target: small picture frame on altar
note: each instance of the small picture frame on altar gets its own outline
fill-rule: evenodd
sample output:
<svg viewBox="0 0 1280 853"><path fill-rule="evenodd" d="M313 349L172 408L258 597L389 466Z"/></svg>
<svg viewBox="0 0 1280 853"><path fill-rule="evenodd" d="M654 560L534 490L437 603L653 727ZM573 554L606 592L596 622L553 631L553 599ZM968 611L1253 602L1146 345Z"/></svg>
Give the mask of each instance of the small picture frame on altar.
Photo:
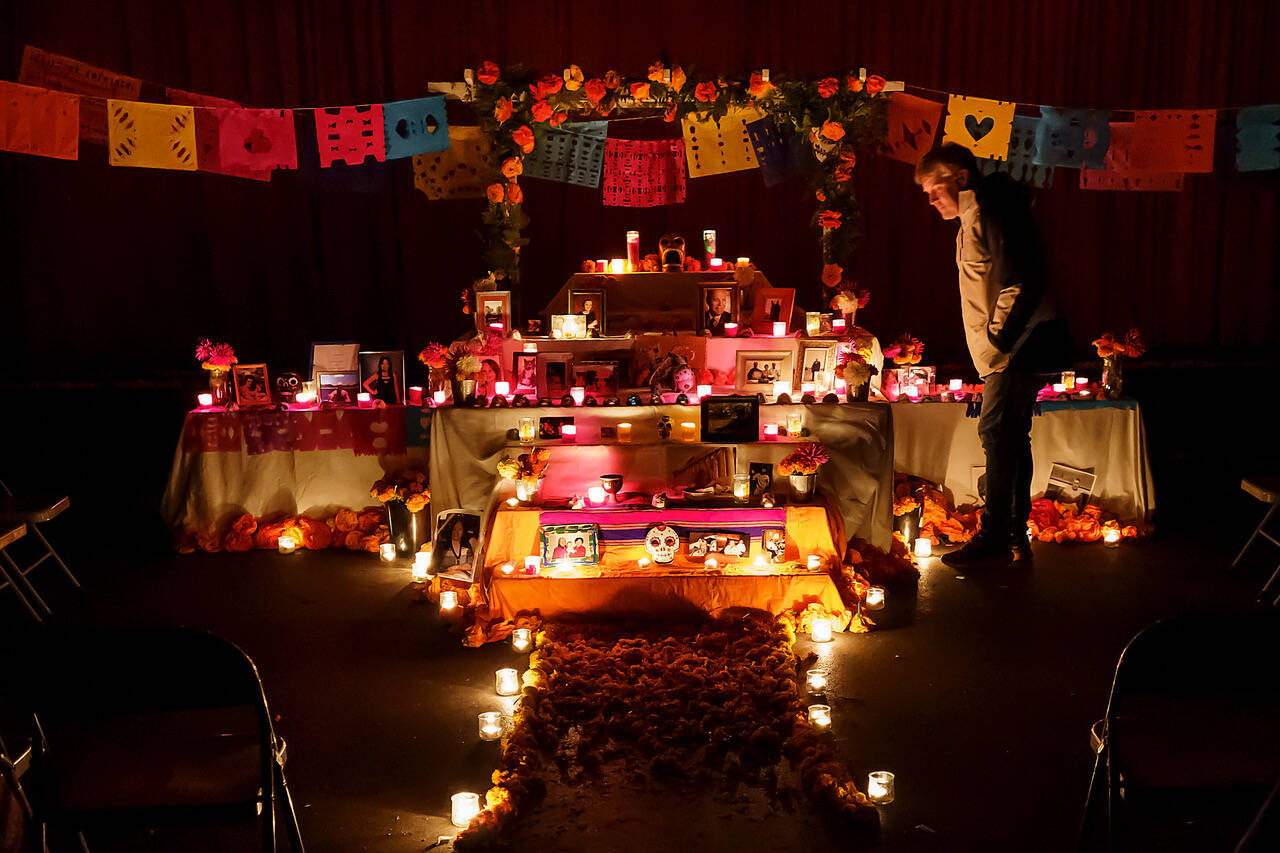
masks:
<svg viewBox="0 0 1280 853"><path fill-rule="evenodd" d="M478 331L485 333L491 331L498 332L505 337L509 335L512 329L511 318L511 291L481 291L476 293L476 323Z"/></svg>
<svg viewBox="0 0 1280 853"><path fill-rule="evenodd" d="M574 424L574 417L549 416L539 418L538 440L558 440L563 438L563 426Z"/></svg>
<svg viewBox="0 0 1280 853"><path fill-rule="evenodd" d="M235 364L232 369L237 404L242 408L254 408L271 407L272 401L266 364Z"/></svg>
<svg viewBox="0 0 1280 853"><path fill-rule="evenodd" d="M360 345L356 342L312 342L309 378L318 385L320 374L335 374L357 372L359 368L359 357Z"/></svg>
<svg viewBox="0 0 1280 853"><path fill-rule="evenodd" d="M751 462L748 467L750 484L750 491L752 495L764 494L771 491L773 480L773 464L766 462Z"/></svg>
<svg viewBox="0 0 1280 853"><path fill-rule="evenodd" d="M374 401L380 401L386 405L402 405L405 401L404 350L399 351L372 351L359 353L361 382L361 389L371 395Z"/></svg>
<svg viewBox="0 0 1280 853"><path fill-rule="evenodd" d="M554 339L575 340L587 338L587 319L585 315L577 314L554 314L550 316L551 324L551 337Z"/></svg>
<svg viewBox="0 0 1280 853"><path fill-rule="evenodd" d="M786 544L785 530L781 528L767 528L762 531L762 549L768 557L770 563L777 564L785 562Z"/></svg>
<svg viewBox="0 0 1280 853"><path fill-rule="evenodd" d="M573 356L569 353L537 353L538 396L558 400L569 392L572 382L573 374L572 370Z"/></svg>
<svg viewBox="0 0 1280 853"><path fill-rule="evenodd" d="M773 395L774 382L783 381L790 383L793 381L793 355L790 351L739 351L736 355L735 388L739 393Z"/></svg>
<svg viewBox="0 0 1280 853"><path fill-rule="evenodd" d="M321 403L328 403L336 407L357 406L357 396L359 392L359 374L355 372L333 373L320 373L318 397Z"/></svg>
<svg viewBox="0 0 1280 853"><path fill-rule="evenodd" d="M1049 474L1048 483L1043 497L1059 504L1074 504L1078 511L1082 511L1087 504L1092 492L1096 477L1092 472L1053 462Z"/></svg>
<svg viewBox="0 0 1280 853"><path fill-rule="evenodd" d="M544 567L558 567L568 565L590 565L599 562L598 526L593 524L544 525L540 530L540 536L542 563Z"/></svg>
<svg viewBox="0 0 1280 853"><path fill-rule="evenodd" d="M539 336L544 334L544 323L542 318L530 318L526 320L526 334L533 336Z"/></svg>
<svg viewBox="0 0 1280 853"><path fill-rule="evenodd" d="M722 337L726 336L725 323L738 323L739 306L736 287L722 283L702 284L697 331L715 337Z"/></svg>
<svg viewBox="0 0 1280 853"><path fill-rule="evenodd" d="M701 441L734 444L754 442L760 440L759 413L759 398L754 395L726 395L701 398Z"/></svg>
<svg viewBox="0 0 1280 853"><path fill-rule="evenodd" d="M572 387L581 387L585 389L586 396L595 398L599 403L608 398L617 396L619 383L618 363L610 361L590 362L583 361L574 363L572 371L573 380Z"/></svg>
<svg viewBox="0 0 1280 853"><path fill-rule="evenodd" d="M512 355L512 367L510 383L511 387L511 393L516 394L536 395L538 391L538 373L537 354L518 351Z"/></svg>
<svg viewBox="0 0 1280 853"><path fill-rule="evenodd" d="M697 537L691 536L687 548L687 554L690 558L701 559L713 555L722 555L728 557L749 557L751 539L749 535L737 532L716 532Z"/></svg>
<svg viewBox="0 0 1280 853"><path fill-rule="evenodd" d="M568 314L583 316L585 326L585 337L600 337L606 334L606 317L605 292L601 290L570 290L568 294Z"/></svg>
<svg viewBox="0 0 1280 853"><path fill-rule="evenodd" d="M786 324L786 332L790 333L790 324L794 306L795 288L759 288L756 293L751 327L758 334L773 334L773 323L781 322Z"/></svg>
<svg viewBox="0 0 1280 853"><path fill-rule="evenodd" d="M477 512L461 509L444 510L437 516L435 537L431 563L433 572L460 579L470 579L473 573L474 563L478 545L481 517Z"/></svg>
<svg viewBox="0 0 1280 853"><path fill-rule="evenodd" d="M817 383L819 374L829 373L834 367L836 347L834 345L810 346L806 345L801 348L800 377L795 387L799 388L803 383Z"/></svg>

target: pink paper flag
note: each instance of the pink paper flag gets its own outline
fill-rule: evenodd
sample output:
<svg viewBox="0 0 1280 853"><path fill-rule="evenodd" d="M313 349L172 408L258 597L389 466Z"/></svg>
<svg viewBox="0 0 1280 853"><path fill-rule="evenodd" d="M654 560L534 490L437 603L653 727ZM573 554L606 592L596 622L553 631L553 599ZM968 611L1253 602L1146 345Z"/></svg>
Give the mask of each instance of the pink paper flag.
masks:
<svg viewBox="0 0 1280 853"><path fill-rule="evenodd" d="M609 139L606 144L603 168L603 203L607 206L648 207L684 203L686 196L686 160L683 139L644 141Z"/></svg>
<svg viewBox="0 0 1280 853"><path fill-rule="evenodd" d="M0 149L16 152L63 159L75 160L78 156L79 124L79 100L76 96L0 80Z"/></svg>
<svg viewBox="0 0 1280 853"><path fill-rule="evenodd" d="M1158 110L1154 111L1135 111L1130 156L1133 168L1157 172L1212 172L1216 118L1216 110Z"/></svg>
<svg viewBox="0 0 1280 853"><path fill-rule="evenodd" d="M216 111L219 128L220 155L223 165L244 169L269 172L273 169L298 169L298 160L293 111L280 109L224 109Z"/></svg>
<svg viewBox="0 0 1280 853"><path fill-rule="evenodd" d="M92 97L82 99L79 111L80 139L91 143L105 145L108 138L106 111L106 98L136 100L141 92L142 80L84 63L27 45L24 50L18 81L29 85Z"/></svg>
<svg viewBox="0 0 1280 853"><path fill-rule="evenodd" d="M1080 169L1080 189L1097 190L1157 191L1182 191L1184 184L1184 174L1175 172L1166 172L1134 168L1131 155L1135 134L1134 122L1110 122L1110 143L1104 159L1104 170Z"/></svg>
<svg viewBox="0 0 1280 853"><path fill-rule="evenodd" d="M904 93L895 93L889 99L887 113L887 136L888 156L914 166L933 147L944 104Z"/></svg>
<svg viewBox="0 0 1280 853"><path fill-rule="evenodd" d="M352 166L361 165L371 156L378 162L385 162L385 142L383 109L381 104L324 108L314 110L320 165L326 168L339 161Z"/></svg>
<svg viewBox="0 0 1280 853"><path fill-rule="evenodd" d="M220 153L218 110L237 108L241 105L231 100L173 88L165 88L168 103L195 107L196 145L198 153L198 171L262 181L270 181L270 170L257 170L236 166L230 166L222 160Z"/></svg>

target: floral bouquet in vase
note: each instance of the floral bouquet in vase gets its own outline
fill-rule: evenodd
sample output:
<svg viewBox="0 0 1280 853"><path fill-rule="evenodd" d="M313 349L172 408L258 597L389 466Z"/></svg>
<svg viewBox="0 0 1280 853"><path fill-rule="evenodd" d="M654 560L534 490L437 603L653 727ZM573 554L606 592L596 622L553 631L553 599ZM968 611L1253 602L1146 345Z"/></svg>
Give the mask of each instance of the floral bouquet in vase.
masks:
<svg viewBox="0 0 1280 853"><path fill-rule="evenodd" d="M1110 333L1105 333L1093 343L1098 354L1103 359L1103 366L1100 384L1106 397L1110 399L1120 399L1123 395L1123 357L1140 358L1145 354L1145 345L1138 329L1132 327L1123 339L1118 339Z"/></svg>
<svg viewBox="0 0 1280 853"><path fill-rule="evenodd" d="M528 452L519 454L515 459L505 455L498 465L498 473L504 479L515 482L516 486L516 496L519 501L527 503L535 501L541 489L541 481L545 476L550 457L550 450L546 448L532 448Z"/></svg>
<svg viewBox="0 0 1280 853"><path fill-rule="evenodd" d="M411 555L430 540L428 511L431 495L426 483L427 477L425 473L415 470L406 470L393 474L389 474L374 482L370 489L370 496L386 506L391 543L395 543L399 556Z"/></svg>
<svg viewBox="0 0 1280 853"><path fill-rule="evenodd" d="M903 333L894 343L884 350L884 356L893 361L897 367L885 370L884 393L891 400L896 400L901 396L906 396L910 399L918 399L931 393L936 375L936 368L932 366L920 366L923 356L923 342L907 333Z"/></svg>
<svg viewBox="0 0 1280 853"><path fill-rule="evenodd" d="M789 477L794 498L800 501L810 500L815 493L817 473L822 464L830 460L824 447L816 442L805 442L778 464L778 472Z"/></svg>
<svg viewBox="0 0 1280 853"><path fill-rule="evenodd" d="M232 366L239 361L232 346L226 343L214 343L206 337L197 344L196 357L201 363L202 368L209 372L209 388L215 405L223 405L230 400L229 374Z"/></svg>
<svg viewBox="0 0 1280 853"><path fill-rule="evenodd" d="M870 362L871 354L869 347L856 346L848 351L841 350L838 355L837 365L839 373L846 385L847 400L851 402L864 402L868 401L871 379L879 372L876 366Z"/></svg>

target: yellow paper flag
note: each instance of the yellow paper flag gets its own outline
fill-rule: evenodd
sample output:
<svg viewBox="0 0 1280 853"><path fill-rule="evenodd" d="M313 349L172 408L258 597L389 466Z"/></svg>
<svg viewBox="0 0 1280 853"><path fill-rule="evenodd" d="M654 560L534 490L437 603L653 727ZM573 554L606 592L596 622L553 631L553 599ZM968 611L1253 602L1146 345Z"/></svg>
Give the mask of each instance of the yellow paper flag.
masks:
<svg viewBox="0 0 1280 853"><path fill-rule="evenodd" d="M950 94L944 128L943 142L956 142L971 150L976 157L1004 161L1007 157L1016 103Z"/></svg>
<svg viewBox="0 0 1280 853"><path fill-rule="evenodd" d="M431 199L475 198L485 196L486 182L492 177L490 164L491 138L476 126L449 126L450 148L441 152L416 155L412 158L415 187Z"/></svg>
<svg viewBox="0 0 1280 853"><path fill-rule="evenodd" d="M764 117L757 109L748 108L731 108L718 124L715 120L700 121L691 115L682 120L682 125L688 168L688 177L693 178L758 168L759 164L745 125Z"/></svg>
<svg viewBox="0 0 1280 853"><path fill-rule="evenodd" d="M189 106L166 105L109 99L107 105L109 160L110 165L195 171L198 167L195 128L194 109Z"/></svg>

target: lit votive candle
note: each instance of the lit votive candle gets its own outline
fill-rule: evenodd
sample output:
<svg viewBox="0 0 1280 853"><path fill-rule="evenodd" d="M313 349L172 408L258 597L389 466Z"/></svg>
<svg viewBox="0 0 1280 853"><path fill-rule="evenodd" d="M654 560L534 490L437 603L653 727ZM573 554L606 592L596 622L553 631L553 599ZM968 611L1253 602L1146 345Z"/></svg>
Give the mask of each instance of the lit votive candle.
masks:
<svg viewBox="0 0 1280 853"><path fill-rule="evenodd" d="M821 323L821 312L806 312L805 316L806 334L810 336L815 336L820 333Z"/></svg>
<svg viewBox="0 0 1280 853"><path fill-rule="evenodd" d="M808 716L810 724L816 728L823 729L829 728L831 724L831 710L829 705L821 704L808 705Z"/></svg>
<svg viewBox="0 0 1280 853"><path fill-rule="evenodd" d="M749 257L737 257L735 266L739 268L749 267L751 263Z"/></svg>
<svg viewBox="0 0 1280 853"><path fill-rule="evenodd" d="M426 579L428 575L432 556L430 552L419 551L415 553L412 571L412 579L415 581L422 581Z"/></svg>
<svg viewBox="0 0 1280 853"><path fill-rule="evenodd" d="M507 397L510 392L510 383L506 381L499 381L494 383L494 393L498 396Z"/></svg>
<svg viewBox="0 0 1280 853"><path fill-rule="evenodd" d="M396 546L392 543L382 543L379 547L379 551L380 557L383 562L393 562L396 556Z"/></svg>
<svg viewBox="0 0 1280 853"><path fill-rule="evenodd" d="M512 639L512 645L514 650L522 652L529 650L532 644L532 630L529 628L517 628L513 630Z"/></svg>
<svg viewBox="0 0 1280 853"><path fill-rule="evenodd" d="M903 390L908 399L914 402L918 401L920 394L919 386L913 385L907 385Z"/></svg>
<svg viewBox="0 0 1280 853"><path fill-rule="evenodd" d="M600 259L596 261L596 271L600 273L605 273L609 271L609 263L608 259Z"/></svg>
<svg viewBox="0 0 1280 853"><path fill-rule="evenodd" d="M296 538L292 536L280 536L278 540L278 551L285 554L292 553L298 549L299 544Z"/></svg>
<svg viewBox="0 0 1280 853"><path fill-rule="evenodd" d="M446 612L451 611L457 608L458 604L457 593L453 590L445 590L440 593L440 610Z"/></svg>
<svg viewBox="0 0 1280 853"><path fill-rule="evenodd" d="M480 812L479 797L476 793L462 792L451 796L451 823L457 827L466 827Z"/></svg>
<svg viewBox="0 0 1280 853"><path fill-rule="evenodd" d="M574 424L563 424L561 431L562 439L567 442L572 443L576 442L577 430L577 426Z"/></svg>
<svg viewBox="0 0 1280 853"><path fill-rule="evenodd" d="M515 564L511 562L508 562L501 565L499 571L505 576L512 575L515 569Z"/></svg>
<svg viewBox="0 0 1280 853"><path fill-rule="evenodd" d="M536 423L534 419L530 417L519 418L518 427L518 434L520 442L525 443L533 443L536 433Z"/></svg>
<svg viewBox="0 0 1280 853"><path fill-rule="evenodd" d="M651 565L651 559L647 557L642 557L638 559L637 564L640 568L645 568Z"/></svg>
<svg viewBox="0 0 1280 853"><path fill-rule="evenodd" d="M801 414L797 413L790 413L787 418L787 431L789 436L800 436L803 426L803 418Z"/></svg>
<svg viewBox="0 0 1280 853"><path fill-rule="evenodd" d="M1060 394L1065 392L1067 387L1064 383L1055 383L1051 386L1054 393Z"/></svg>
<svg viewBox="0 0 1280 853"><path fill-rule="evenodd" d="M808 382L806 383L802 383L801 390L802 395L805 394L814 394L816 390L816 384L813 382Z"/></svg>
<svg viewBox="0 0 1280 853"><path fill-rule="evenodd" d="M514 507L518 505L520 501L518 497L512 497L506 499L505 503L510 507Z"/></svg>
<svg viewBox="0 0 1280 853"><path fill-rule="evenodd" d="M1077 376L1074 381L1075 387L1080 387L1087 386L1089 380L1085 377Z"/></svg>
<svg viewBox="0 0 1280 853"><path fill-rule="evenodd" d="M818 668L806 670L806 682L808 691L812 693L817 693L826 689L828 681L826 669Z"/></svg>
<svg viewBox="0 0 1280 853"><path fill-rule="evenodd" d="M779 425L775 423L764 424L763 430L767 440L776 440L779 434Z"/></svg>
<svg viewBox="0 0 1280 853"><path fill-rule="evenodd" d="M697 424L693 422L682 422L681 425L685 441L690 442L696 441L698 437L698 431Z"/></svg>
<svg viewBox="0 0 1280 853"><path fill-rule="evenodd" d="M524 558L524 571L526 575L535 575L538 573L541 563L541 556L529 556Z"/></svg>
<svg viewBox="0 0 1280 853"><path fill-rule="evenodd" d="M700 384L696 386L696 392L699 398L709 397L712 393L712 386L709 384Z"/></svg>
<svg viewBox="0 0 1280 853"><path fill-rule="evenodd" d="M447 399L447 392L443 390L433 391L432 398L436 406L444 405Z"/></svg>
<svg viewBox="0 0 1280 853"><path fill-rule="evenodd" d="M1118 547L1122 538L1121 529L1110 527L1103 530L1103 542L1105 547Z"/></svg>
<svg viewBox="0 0 1280 853"><path fill-rule="evenodd" d="M867 793L868 800L874 804L885 805L893 802L894 798L895 777L893 773L888 771L876 771L869 774L868 780Z"/></svg>
<svg viewBox="0 0 1280 853"><path fill-rule="evenodd" d="M523 352L528 353L534 353L538 352L538 347L537 342L527 341L523 343Z"/></svg>
<svg viewBox="0 0 1280 853"><path fill-rule="evenodd" d="M317 396L315 392L300 392L295 397L295 403L304 406L314 406L316 401Z"/></svg>
<svg viewBox="0 0 1280 853"><path fill-rule="evenodd" d="M422 405L423 397L423 386L409 386L407 401L409 405Z"/></svg>
<svg viewBox="0 0 1280 853"><path fill-rule="evenodd" d="M880 586L873 586L868 589L865 598L865 607L870 610L874 610L883 609L885 602L885 589Z"/></svg>
<svg viewBox="0 0 1280 853"><path fill-rule="evenodd" d="M575 405L579 406L583 405L585 398L585 387L571 387L570 391L570 395Z"/></svg>
<svg viewBox="0 0 1280 853"><path fill-rule="evenodd" d="M613 274L620 274L626 272L626 259L615 258L611 260L609 270Z"/></svg>
<svg viewBox="0 0 1280 853"><path fill-rule="evenodd" d="M361 392L357 394L357 399L359 408L368 408L372 407L372 395L367 392Z"/></svg>
<svg viewBox="0 0 1280 853"><path fill-rule="evenodd" d="M479 736L482 741L493 741L498 739L502 733L501 718L501 712L495 711L483 712L478 715Z"/></svg>
<svg viewBox="0 0 1280 853"><path fill-rule="evenodd" d="M749 502L750 496L750 474L735 474L733 477L733 493L735 502L739 504L745 504Z"/></svg>
<svg viewBox="0 0 1280 853"><path fill-rule="evenodd" d="M833 318L832 324L833 332L837 333L841 333L845 332L847 324L845 319L841 317Z"/></svg>
<svg viewBox="0 0 1280 853"><path fill-rule="evenodd" d="M714 557L707 557L704 561L704 567L713 570L718 568L718 560Z"/></svg>
<svg viewBox="0 0 1280 853"><path fill-rule="evenodd" d="M211 407L213 404L213 394L205 392L207 393L201 393L197 395L198 406L202 408Z"/></svg>
<svg viewBox="0 0 1280 853"><path fill-rule="evenodd" d="M588 488L587 493L589 503L598 506L604 504L607 496L605 490L599 486L593 486Z"/></svg>
<svg viewBox="0 0 1280 853"><path fill-rule="evenodd" d="M507 696L518 694L520 688L519 684L518 671L514 668L503 668L496 671L496 691L498 695Z"/></svg>
<svg viewBox="0 0 1280 853"><path fill-rule="evenodd" d="M830 618L820 617L813 620L811 630L811 639L815 642L830 642L833 638L833 630Z"/></svg>
<svg viewBox="0 0 1280 853"><path fill-rule="evenodd" d="M723 260L717 257L709 258L708 266L711 271L719 271L723 269Z"/></svg>
<svg viewBox="0 0 1280 853"><path fill-rule="evenodd" d="M774 322L772 325L772 332L773 336L778 337L786 336L787 322Z"/></svg>
<svg viewBox="0 0 1280 853"><path fill-rule="evenodd" d="M931 542L930 538L921 537L914 539L913 552L916 557L932 557Z"/></svg>
<svg viewBox="0 0 1280 853"><path fill-rule="evenodd" d="M725 335L728 337L737 337L738 325L736 322L726 322L724 325Z"/></svg>
<svg viewBox="0 0 1280 853"><path fill-rule="evenodd" d="M807 559L807 567L811 570L817 570L821 568L822 564L822 556L815 554L810 554Z"/></svg>
<svg viewBox="0 0 1280 853"><path fill-rule="evenodd" d="M621 422L617 424L617 433L619 442L624 443L630 443L632 435L632 424L628 422Z"/></svg>
<svg viewBox="0 0 1280 853"><path fill-rule="evenodd" d="M948 389L952 392L957 392L963 390L963 384L961 379L951 379L948 384Z"/></svg>

